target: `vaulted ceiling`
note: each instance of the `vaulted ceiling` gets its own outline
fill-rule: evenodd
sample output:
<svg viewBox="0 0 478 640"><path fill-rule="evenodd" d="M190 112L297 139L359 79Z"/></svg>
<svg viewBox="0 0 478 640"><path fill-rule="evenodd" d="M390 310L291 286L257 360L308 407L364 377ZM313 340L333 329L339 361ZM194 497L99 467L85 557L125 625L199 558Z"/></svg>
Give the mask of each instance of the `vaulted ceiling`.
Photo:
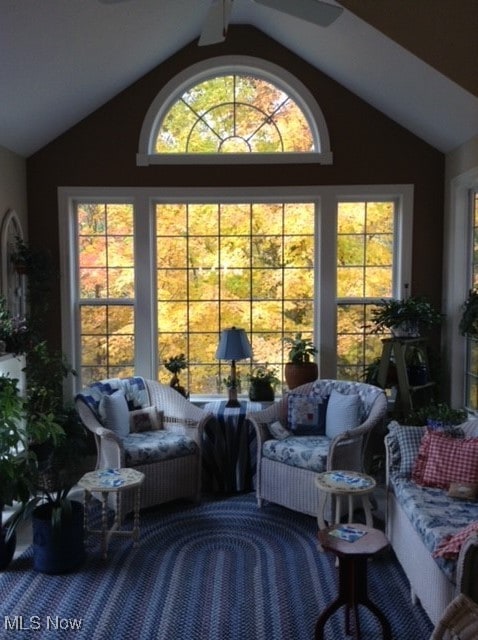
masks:
<svg viewBox="0 0 478 640"><path fill-rule="evenodd" d="M449 152L478 134L478 37L478 1L469 0L327 0L344 7L344 12L330 27L322 28L291 17L247 0L234 0L232 23L251 24L279 42L441 151ZM198 38L211 0L131 0L116 4L90 0L0 0L0 145L24 156L32 154L187 44Z"/></svg>

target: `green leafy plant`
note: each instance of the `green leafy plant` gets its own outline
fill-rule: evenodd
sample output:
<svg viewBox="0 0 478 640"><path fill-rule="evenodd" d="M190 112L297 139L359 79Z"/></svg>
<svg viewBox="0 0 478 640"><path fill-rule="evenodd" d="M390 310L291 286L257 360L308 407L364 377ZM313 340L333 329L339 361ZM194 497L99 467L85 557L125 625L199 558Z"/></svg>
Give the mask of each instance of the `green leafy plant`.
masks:
<svg viewBox="0 0 478 640"><path fill-rule="evenodd" d="M467 420L467 412L463 409L454 409L444 402L432 402L417 409L409 414L404 420L405 424L421 426L422 425L433 424L443 426L455 426Z"/></svg>
<svg viewBox="0 0 478 640"><path fill-rule="evenodd" d="M302 338L302 334L300 332L295 334L294 338L286 336L283 340L291 347L288 353L289 362L296 364L302 364L310 361L310 358L317 353L317 349L311 339Z"/></svg>
<svg viewBox="0 0 478 640"><path fill-rule="evenodd" d="M178 373L182 370L187 368L188 364L184 353L170 357L164 361L164 365L167 370L174 374Z"/></svg>
<svg viewBox="0 0 478 640"><path fill-rule="evenodd" d="M432 304L424 297L411 297L404 299L391 299L387 300L383 299L371 313L371 320L373 324L371 329L371 333L382 333L388 330L399 327L408 326L415 335L419 335L420 330L427 330L440 324L442 320L442 314L434 308Z"/></svg>
<svg viewBox="0 0 478 640"><path fill-rule="evenodd" d="M471 289L462 307L462 314L459 325L460 333L465 336L472 337L478 336L478 289Z"/></svg>
<svg viewBox="0 0 478 640"><path fill-rule="evenodd" d="M27 504L31 495L36 492L38 477L38 463L36 455L32 446L32 442L43 443L45 439L51 437L51 429L46 429L43 422L26 420L27 413L25 401L19 394L17 385L18 381L7 377L0 377L0 513L4 505L12 505L16 502ZM55 442L60 442L63 431L54 432ZM14 526L8 528L8 537L12 533ZM18 516L14 515L11 522L16 522Z"/></svg>
<svg viewBox="0 0 478 640"><path fill-rule="evenodd" d="M6 300L4 296L0 294L0 340L4 341L7 344L13 331L13 323L9 309L8 309Z"/></svg>
<svg viewBox="0 0 478 640"><path fill-rule="evenodd" d="M260 366L253 369L251 373L247 377L249 383L254 384L258 384L271 385L273 388L279 384L280 380L277 375L277 371L273 368L268 368L266 364L266 366Z"/></svg>

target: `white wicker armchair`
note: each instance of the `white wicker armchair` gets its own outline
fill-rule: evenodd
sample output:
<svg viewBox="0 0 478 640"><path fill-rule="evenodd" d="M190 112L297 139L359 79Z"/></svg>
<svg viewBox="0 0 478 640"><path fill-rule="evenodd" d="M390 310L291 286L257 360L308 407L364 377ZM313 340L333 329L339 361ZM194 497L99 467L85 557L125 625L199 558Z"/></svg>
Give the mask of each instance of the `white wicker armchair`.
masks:
<svg viewBox="0 0 478 640"><path fill-rule="evenodd" d="M330 380L319 380L295 388L292 393L329 395L333 389L343 394L356 394L360 395L362 421L359 425L330 439L325 436L306 436L309 449L303 458L310 460L309 468L294 465L293 455L285 462L270 458L266 442L272 439L268 426L277 421L286 428L288 421L288 393L278 402L262 411L248 414L248 418L256 430L257 438L256 493L259 507L266 500L306 514L317 516L319 506L319 491L315 483L317 472L336 469L362 471L364 445L371 430L383 424L387 409L386 394L379 388L365 383ZM326 460L320 455L316 456L310 448L314 443L314 438L323 451L325 442ZM291 445L291 449L296 445L299 438L294 438ZM328 507L327 518L333 517ZM283 440L284 446L288 446L287 440Z"/></svg>
<svg viewBox="0 0 478 640"><path fill-rule="evenodd" d="M75 404L82 422L94 435L97 448L97 469L108 468L132 467L144 473L145 479L141 489L141 509L180 498L186 498L199 501L201 492L201 475L203 430L205 425L213 416L190 402L172 388L156 381L135 378L103 380L86 388L76 396ZM105 421L98 410L102 401L100 392L111 394L110 386L123 388L128 400L129 381L139 381L142 387L141 407L151 406L156 407L162 413L162 429L158 431L134 434L124 438L105 426ZM122 510L124 514L132 510L133 496L126 494L123 499ZM150 455L154 445L163 452L158 456ZM131 452L135 454L135 462L131 464ZM146 453L137 450L144 445ZM168 447L172 452L165 452ZM144 460L137 459L144 455ZM148 438L143 444L142 439ZM92 391L95 397L92 401Z"/></svg>

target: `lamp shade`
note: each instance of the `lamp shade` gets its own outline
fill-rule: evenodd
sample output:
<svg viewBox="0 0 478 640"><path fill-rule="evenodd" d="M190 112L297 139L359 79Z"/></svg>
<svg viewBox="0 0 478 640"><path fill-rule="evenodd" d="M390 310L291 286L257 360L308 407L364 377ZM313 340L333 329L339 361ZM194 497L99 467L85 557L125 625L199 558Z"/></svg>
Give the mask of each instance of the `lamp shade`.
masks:
<svg viewBox="0 0 478 640"><path fill-rule="evenodd" d="M253 357L252 356L252 349L244 329L233 328L222 330L220 340L217 348L216 355L216 359L234 361Z"/></svg>

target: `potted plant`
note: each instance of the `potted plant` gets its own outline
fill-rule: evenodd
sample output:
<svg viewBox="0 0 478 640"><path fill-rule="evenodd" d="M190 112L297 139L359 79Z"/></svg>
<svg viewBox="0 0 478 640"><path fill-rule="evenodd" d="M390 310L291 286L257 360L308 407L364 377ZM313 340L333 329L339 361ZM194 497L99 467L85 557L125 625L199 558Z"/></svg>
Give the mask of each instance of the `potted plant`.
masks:
<svg viewBox="0 0 478 640"><path fill-rule="evenodd" d="M444 402L432 402L419 408L412 412L406 417L405 422L407 424L419 426L427 426L431 429L449 429L464 422L468 419L467 412L463 409L454 409Z"/></svg>
<svg viewBox="0 0 478 640"><path fill-rule="evenodd" d="M42 432L35 423L25 423L24 401L18 392L17 380L1 375L0 380L0 518L6 505L12 506L16 503L24 503L28 500L34 484L36 465L35 455L28 445L33 438L39 440L42 436ZM4 527L0 522L0 569L6 568L12 557L15 547L14 527L10 527L10 521Z"/></svg>
<svg viewBox="0 0 478 640"><path fill-rule="evenodd" d="M18 509L10 523L11 531L23 520L31 519L33 536L33 568L40 572L50 574L59 574L68 572L79 566L85 558L84 537L84 508L81 502L70 499L69 493L73 485L65 484L54 489L49 489L42 485L41 475L37 475L33 496Z"/></svg>
<svg viewBox="0 0 478 640"><path fill-rule="evenodd" d="M272 368L268 368L267 365L257 367L248 375L249 385L249 399L252 401L274 401L274 391L276 386L280 381L276 374L276 370Z"/></svg>
<svg viewBox="0 0 478 640"><path fill-rule="evenodd" d="M391 299L387 300L383 299L371 313L371 318L373 325L370 333L381 333L391 330L393 337L419 337L423 331L427 331L432 327L440 324L442 320L442 316L425 297L410 297L402 299Z"/></svg>
<svg viewBox="0 0 478 640"><path fill-rule="evenodd" d="M289 360L285 366L285 378L289 389L292 389L303 384L316 380L318 376L318 366L316 362L311 361L311 356L317 355L317 349L310 338L302 338L302 333L298 332L293 338L286 336L283 341L290 345L288 356Z"/></svg>
<svg viewBox="0 0 478 640"><path fill-rule="evenodd" d="M462 314L459 325L459 329L462 335L476 339L478 335L478 289L471 289L462 307Z"/></svg>
<svg viewBox="0 0 478 640"><path fill-rule="evenodd" d="M169 384L173 388L180 393L185 397L188 395L185 388L181 386L178 374L181 370L186 369L188 365L185 354L182 353L177 355L169 357L164 363L165 368L173 374Z"/></svg>

